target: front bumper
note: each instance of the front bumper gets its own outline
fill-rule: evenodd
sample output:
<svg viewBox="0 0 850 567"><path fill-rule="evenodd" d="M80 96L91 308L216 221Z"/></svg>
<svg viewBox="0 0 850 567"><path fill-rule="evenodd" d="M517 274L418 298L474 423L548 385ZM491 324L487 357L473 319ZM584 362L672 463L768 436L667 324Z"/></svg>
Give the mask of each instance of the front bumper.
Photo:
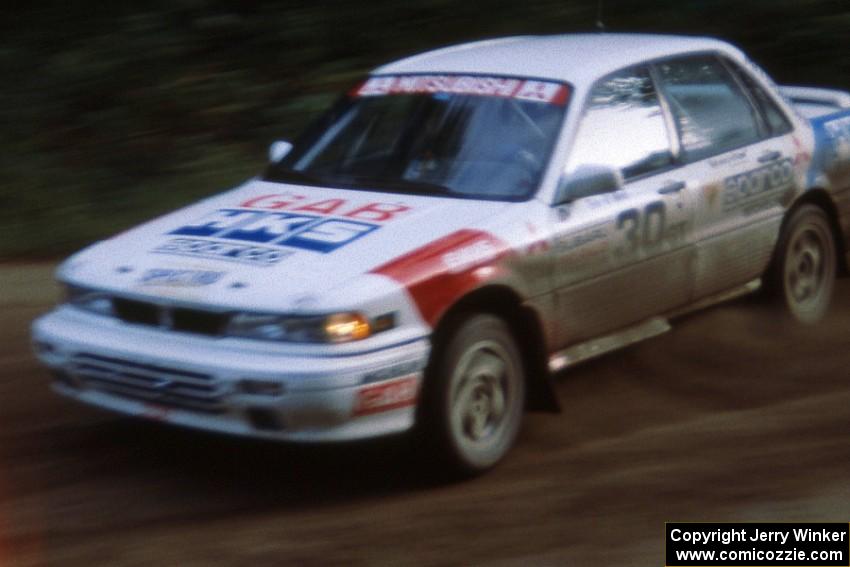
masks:
<svg viewBox="0 0 850 567"><path fill-rule="evenodd" d="M130 324L62 306L32 323L33 346L39 359L54 371L54 391L74 399L121 413L199 429L269 439L316 442L361 439L405 431L413 425L416 399L430 347L427 338L408 340L401 344L359 354L335 355L331 347L322 350L254 341L205 337Z"/></svg>

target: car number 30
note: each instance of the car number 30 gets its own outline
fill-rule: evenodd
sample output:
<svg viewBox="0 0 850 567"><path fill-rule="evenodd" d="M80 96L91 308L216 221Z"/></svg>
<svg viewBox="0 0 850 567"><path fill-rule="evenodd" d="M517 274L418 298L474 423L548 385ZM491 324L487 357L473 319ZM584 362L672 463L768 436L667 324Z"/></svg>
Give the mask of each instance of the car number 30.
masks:
<svg viewBox="0 0 850 567"><path fill-rule="evenodd" d="M655 201L646 205L643 210L635 208L624 210L617 216L616 227L623 235L624 241L623 245L617 248L615 252L617 256L629 256L637 254L642 249L651 249L661 244L665 236L667 222L666 215L666 207L664 201Z"/></svg>

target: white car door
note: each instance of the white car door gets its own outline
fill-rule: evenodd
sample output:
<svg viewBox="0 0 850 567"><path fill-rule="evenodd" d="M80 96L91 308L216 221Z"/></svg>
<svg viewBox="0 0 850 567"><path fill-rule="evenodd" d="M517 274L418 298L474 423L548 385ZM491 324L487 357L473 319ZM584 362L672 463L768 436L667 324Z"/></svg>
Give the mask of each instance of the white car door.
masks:
<svg viewBox="0 0 850 567"><path fill-rule="evenodd" d="M694 299L699 298L731 288L759 276L769 261L785 209L793 198L797 187L795 171L797 155L790 122L751 77L743 75L744 71L712 54L700 54L660 62L655 67L660 88L676 121L680 139L684 175L696 213L694 219L694 237L696 241L696 260L694 268Z"/></svg>
<svg viewBox="0 0 850 567"><path fill-rule="evenodd" d="M639 66L620 71L601 80L594 86L583 112L566 170L568 176L587 166L606 166L622 172L625 182L621 190L576 199L570 203L553 209L553 238L554 279L560 344L564 345L622 327L647 317L683 305L691 295L691 267L693 251L690 241L691 210L685 185L675 163L675 135L670 121L662 106L647 67Z"/></svg>

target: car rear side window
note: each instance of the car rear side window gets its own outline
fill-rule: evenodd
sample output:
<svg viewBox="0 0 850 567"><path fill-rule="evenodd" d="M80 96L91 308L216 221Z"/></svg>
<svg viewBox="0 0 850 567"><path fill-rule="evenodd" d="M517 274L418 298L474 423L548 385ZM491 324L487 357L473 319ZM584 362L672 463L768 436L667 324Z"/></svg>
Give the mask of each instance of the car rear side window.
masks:
<svg viewBox="0 0 850 567"><path fill-rule="evenodd" d="M673 162L671 146L663 111L650 74L645 67L637 67L617 72L596 84L592 91L578 130L567 169L568 173L583 165L607 165L622 171L625 178L633 178L670 166Z"/></svg>
<svg viewBox="0 0 850 567"><path fill-rule="evenodd" d="M770 136L777 136L785 134L792 130L792 125L780 108L759 83L749 73L730 61L726 61L728 65L733 68L745 86L760 109L764 118Z"/></svg>
<svg viewBox="0 0 850 567"><path fill-rule="evenodd" d="M758 126L758 120L755 110L732 76L717 58L711 55L700 55L670 60L657 64L661 87L666 95L677 124L684 156L690 162L756 142L761 138Z"/></svg>

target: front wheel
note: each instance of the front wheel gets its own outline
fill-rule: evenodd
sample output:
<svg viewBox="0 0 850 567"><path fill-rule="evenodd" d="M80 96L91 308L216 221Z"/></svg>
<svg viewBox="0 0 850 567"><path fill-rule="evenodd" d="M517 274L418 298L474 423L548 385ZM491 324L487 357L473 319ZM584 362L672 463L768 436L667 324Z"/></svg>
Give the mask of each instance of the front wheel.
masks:
<svg viewBox="0 0 850 567"><path fill-rule="evenodd" d="M456 323L448 340L434 351L435 358L430 365L423 402L424 433L443 465L448 466L449 472L468 476L482 473L497 464L513 445L519 431L524 409L525 389L525 378L519 350L504 320L488 314L468 315Z"/></svg>
<svg viewBox="0 0 850 567"><path fill-rule="evenodd" d="M772 269L768 275L768 284L775 297L781 301L793 319L804 324L815 324L824 317L830 304L836 276L836 248L831 224L822 209L813 205L803 205L792 214L781 234Z"/></svg>

